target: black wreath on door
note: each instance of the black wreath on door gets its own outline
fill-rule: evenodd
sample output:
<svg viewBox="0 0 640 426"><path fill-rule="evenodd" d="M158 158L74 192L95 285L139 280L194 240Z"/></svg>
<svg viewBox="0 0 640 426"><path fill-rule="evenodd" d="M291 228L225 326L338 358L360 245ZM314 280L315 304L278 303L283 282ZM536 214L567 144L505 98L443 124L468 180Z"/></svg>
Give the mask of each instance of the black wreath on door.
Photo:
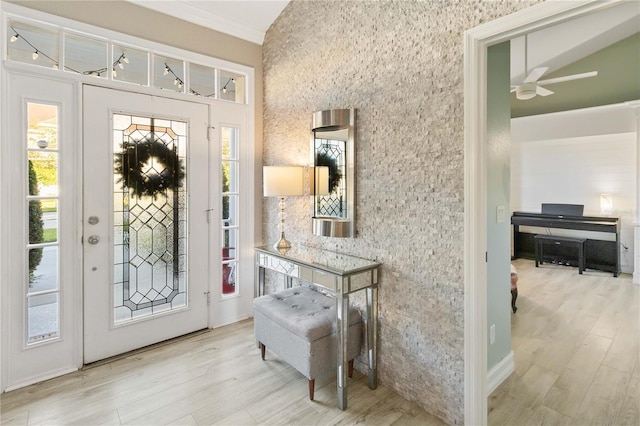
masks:
<svg viewBox="0 0 640 426"><path fill-rule="evenodd" d="M123 152L117 155L115 161L115 171L121 176L117 183L122 183L123 189L128 188L133 196L141 197L146 196L151 196L155 199L159 193L164 193L168 189L175 189L182 186L182 182L185 176L184 168L175 150L170 148L161 141L150 136L140 141L124 142L121 146ZM149 169L149 161L152 161L152 167Z"/></svg>

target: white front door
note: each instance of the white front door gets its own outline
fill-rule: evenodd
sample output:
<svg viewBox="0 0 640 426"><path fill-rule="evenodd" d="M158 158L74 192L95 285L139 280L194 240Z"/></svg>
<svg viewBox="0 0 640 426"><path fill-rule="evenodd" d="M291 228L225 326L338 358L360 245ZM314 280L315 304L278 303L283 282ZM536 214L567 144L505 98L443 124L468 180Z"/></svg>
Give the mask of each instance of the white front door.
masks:
<svg viewBox="0 0 640 426"><path fill-rule="evenodd" d="M215 265L209 266L209 249L207 215L209 208L208 138L209 107L205 105L89 86L83 88L83 153L84 181L83 196L84 364L95 361L204 328L208 325L207 302L209 274L215 272Z"/></svg>

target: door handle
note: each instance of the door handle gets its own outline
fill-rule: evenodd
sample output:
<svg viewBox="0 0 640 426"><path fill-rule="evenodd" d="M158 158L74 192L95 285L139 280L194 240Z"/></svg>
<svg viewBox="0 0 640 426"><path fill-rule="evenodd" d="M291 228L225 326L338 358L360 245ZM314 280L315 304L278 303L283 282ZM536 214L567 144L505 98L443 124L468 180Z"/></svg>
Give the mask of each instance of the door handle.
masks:
<svg viewBox="0 0 640 426"><path fill-rule="evenodd" d="M100 240L100 238L96 235L92 235L88 237L88 243L93 245L98 244L98 243Z"/></svg>

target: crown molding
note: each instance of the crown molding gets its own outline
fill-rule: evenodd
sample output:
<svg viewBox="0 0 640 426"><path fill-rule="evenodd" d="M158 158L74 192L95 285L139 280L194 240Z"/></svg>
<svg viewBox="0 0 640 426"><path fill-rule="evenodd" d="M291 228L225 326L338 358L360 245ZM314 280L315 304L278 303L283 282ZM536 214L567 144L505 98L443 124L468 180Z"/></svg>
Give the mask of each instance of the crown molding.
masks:
<svg viewBox="0 0 640 426"><path fill-rule="evenodd" d="M186 3L180 3L179 8L179 16L177 12L176 2L172 1L129 0L126 1L142 7L189 22L217 31L251 42L260 45L264 42L265 32L251 28L245 25L203 10Z"/></svg>

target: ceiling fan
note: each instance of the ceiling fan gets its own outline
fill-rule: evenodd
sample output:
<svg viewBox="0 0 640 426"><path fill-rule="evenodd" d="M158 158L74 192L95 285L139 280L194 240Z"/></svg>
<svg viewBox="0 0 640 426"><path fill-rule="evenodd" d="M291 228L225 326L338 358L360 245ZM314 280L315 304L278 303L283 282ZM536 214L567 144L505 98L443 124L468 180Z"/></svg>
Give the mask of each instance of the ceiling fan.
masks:
<svg viewBox="0 0 640 426"><path fill-rule="evenodd" d="M531 99L538 95L541 96L549 96L555 92L541 86L592 77L596 76L598 72L594 71L554 78L543 80L539 80L550 67L537 67L532 70L520 84L511 85L511 93L515 92L517 100L526 100ZM525 50L524 57L525 73L527 69L528 43L527 36L525 33Z"/></svg>
<svg viewBox="0 0 640 426"><path fill-rule="evenodd" d="M597 76L598 72L594 71L560 77L543 80L538 80L548 69L548 67L539 67L533 69L521 83L516 85L511 85L511 93L516 92L516 98L520 100L526 100L531 99L537 95L546 96L553 94L554 92L542 86L546 85L575 80Z"/></svg>

